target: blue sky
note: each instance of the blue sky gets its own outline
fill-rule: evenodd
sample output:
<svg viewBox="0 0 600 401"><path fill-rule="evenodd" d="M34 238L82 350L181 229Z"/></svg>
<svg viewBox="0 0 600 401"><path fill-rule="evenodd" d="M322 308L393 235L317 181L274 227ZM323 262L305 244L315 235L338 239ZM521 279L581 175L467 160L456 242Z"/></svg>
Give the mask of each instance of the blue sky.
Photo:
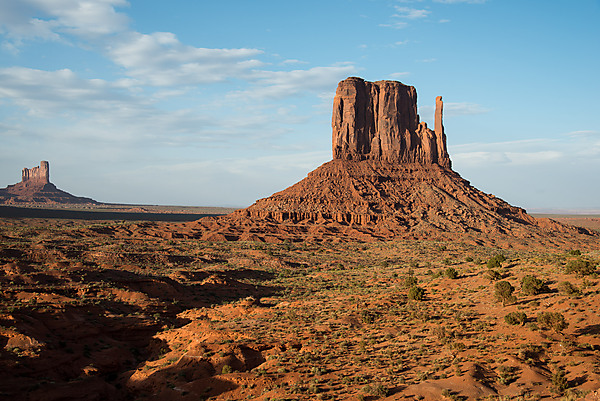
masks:
<svg viewBox="0 0 600 401"><path fill-rule="evenodd" d="M155 204L244 206L293 184L331 157L331 109L337 83L350 75L372 80L393 79L417 87L421 119L432 125L435 96L442 95L445 102L445 126L454 169L480 189L527 209L559 209L600 210L600 111L600 1L439 0L406 1L394 0L267 1L43 0L5 0L0 3L0 187L20 181L20 168L37 166L40 160L50 160L51 179L61 190L107 202Z"/></svg>

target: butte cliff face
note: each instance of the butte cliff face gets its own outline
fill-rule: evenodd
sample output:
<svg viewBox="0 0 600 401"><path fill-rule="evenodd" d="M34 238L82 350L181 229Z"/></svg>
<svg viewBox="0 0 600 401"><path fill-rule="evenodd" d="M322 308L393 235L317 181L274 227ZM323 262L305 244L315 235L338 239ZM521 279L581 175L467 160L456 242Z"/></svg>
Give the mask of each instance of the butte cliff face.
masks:
<svg viewBox="0 0 600 401"><path fill-rule="evenodd" d="M511 205L501 199L478 190L452 170L443 124L443 101L437 96L434 131L418 119L416 88L393 81L368 82L359 78L351 77L339 83L334 100L332 123L332 141L333 159L308 174L306 178L286 189L256 202L251 206L226 216L201 219L192 225L193 236L209 240L303 241L308 240L371 240L393 238L438 239L458 239L493 245L505 244L526 246L533 241L563 245L581 234L596 235L588 231L563 225L547 219L535 219L520 208Z"/></svg>
<svg viewBox="0 0 600 401"><path fill-rule="evenodd" d="M31 203L40 204L99 204L95 200L88 198L75 196L59 189L55 185L50 182L50 177L49 173L50 169L48 161L41 161L39 166L32 168L23 168L22 173L22 179L19 183L12 185L0 190L0 204L27 204Z"/></svg>
<svg viewBox="0 0 600 401"><path fill-rule="evenodd" d="M390 163L416 163L425 165L436 164L450 169L451 163L446 146L446 139L443 128L442 119L443 104L440 96L436 99L435 132L428 128L426 123L420 121L417 111L417 93L415 88L395 81L387 81L367 82L360 78L352 77L339 82L334 99L332 122L332 138L333 158L344 160L377 160Z"/></svg>
<svg viewBox="0 0 600 401"><path fill-rule="evenodd" d="M27 168L23 168L22 173L22 182L25 186L30 185L44 185L50 183L49 178L49 161L41 161L39 166L35 167L31 169Z"/></svg>

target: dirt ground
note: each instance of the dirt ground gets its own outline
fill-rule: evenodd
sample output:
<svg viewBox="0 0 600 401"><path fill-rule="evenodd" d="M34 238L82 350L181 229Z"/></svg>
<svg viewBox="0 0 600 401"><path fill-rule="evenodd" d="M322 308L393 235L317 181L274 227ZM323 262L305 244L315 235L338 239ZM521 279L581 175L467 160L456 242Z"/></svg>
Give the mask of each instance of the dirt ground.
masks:
<svg viewBox="0 0 600 401"><path fill-rule="evenodd" d="M389 240L372 242L314 243L210 242L159 235L172 230L176 223L105 222L33 219L0 219L0 400L316 400L476 400L600 399L600 314L599 247L564 249L551 248L501 249L454 241Z"/></svg>

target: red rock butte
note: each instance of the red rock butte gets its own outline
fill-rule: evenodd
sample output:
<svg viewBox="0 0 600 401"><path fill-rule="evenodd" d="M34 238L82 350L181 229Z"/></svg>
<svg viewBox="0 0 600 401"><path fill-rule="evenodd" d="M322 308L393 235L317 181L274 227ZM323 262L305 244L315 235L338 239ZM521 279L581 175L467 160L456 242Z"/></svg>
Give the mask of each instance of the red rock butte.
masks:
<svg viewBox="0 0 600 401"><path fill-rule="evenodd" d="M205 218L187 225L187 231L173 234L208 240L311 241L368 241L394 238L454 240L497 246L527 246L532 243L568 247L579 241L597 241L597 232L565 225L549 219L537 219L527 214L525 210L511 205L499 198L479 191L452 169L443 124L443 104L441 96L436 97L435 130L428 129L417 113L417 96L415 88L395 81L367 82L360 78L351 77L339 82L333 104L332 129L333 159L308 174L306 178L286 189L256 202L249 207L225 216Z"/></svg>
<svg viewBox="0 0 600 401"><path fill-rule="evenodd" d="M332 122L333 135L332 133L333 158L345 160L377 160L390 163L415 163L427 165L434 164L450 168L451 164L446 145L446 138L442 122L443 104L441 96L436 99L435 132L428 128L426 123L420 121L417 111L417 95L416 88L394 81L367 82L360 78L352 77L339 83L334 100Z"/></svg>
<svg viewBox="0 0 600 401"><path fill-rule="evenodd" d="M59 189L55 185L50 182L50 169L48 161L41 161L39 166L30 169L26 168L22 168L22 179L19 183L0 189L0 204L99 204L95 200L88 198L75 196Z"/></svg>

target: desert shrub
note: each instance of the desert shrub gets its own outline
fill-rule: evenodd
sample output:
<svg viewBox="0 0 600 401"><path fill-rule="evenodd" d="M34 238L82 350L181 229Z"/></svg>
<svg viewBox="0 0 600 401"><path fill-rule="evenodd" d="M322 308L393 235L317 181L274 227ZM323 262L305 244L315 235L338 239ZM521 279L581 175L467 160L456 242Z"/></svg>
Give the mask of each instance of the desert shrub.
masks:
<svg viewBox="0 0 600 401"><path fill-rule="evenodd" d="M497 375L498 373L497 379L498 383L505 385L509 384L518 379L517 372L517 368L512 366L500 365L497 369Z"/></svg>
<svg viewBox="0 0 600 401"><path fill-rule="evenodd" d="M552 329L558 333L562 332L568 325L563 315L559 312L540 312L537 316L537 322L542 329Z"/></svg>
<svg viewBox="0 0 600 401"><path fill-rule="evenodd" d="M540 353L543 352L543 348L541 346L534 344L523 344L519 346L519 350L517 354L518 358L524 361L529 364L535 363L535 360L538 359Z"/></svg>
<svg viewBox="0 0 600 401"><path fill-rule="evenodd" d="M466 262L472 262L474 261L473 257L469 256L468 255L465 259Z"/></svg>
<svg viewBox="0 0 600 401"><path fill-rule="evenodd" d="M577 256L581 255L581 251L579 250L570 250L567 252L569 255L573 255Z"/></svg>
<svg viewBox="0 0 600 401"><path fill-rule="evenodd" d="M565 272L569 274L573 273L579 276L590 275L594 273L596 269L594 265L588 260L581 258L573 259L568 261L565 267Z"/></svg>
<svg viewBox="0 0 600 401"><path fill-rule="evenodd" d="M502 302L504 306L508 303L512 303L516 301L516 297L513 294L515 288L507 281L500 281L495 284L495 296L497 300Z"/></svg>
<svg viewBox="0 0 600 401"><path fill-rule="evenodd" d="M440 340L441 340L445 343L448 339L452 338L454 333L450 330L445 330L447 329L443 326L437 326L431 329L430 328L430 333L435 336Z"/></svg>
<svg viewBox="0 0 600 401"><path fill-rule="evenodd" d="M574 285L571 283L567 281L563 281L558 284L558 291L563 294L566 295L572 296L576 296L580 294L580 290Z"/></svg>
<svg viewBox="0 0 600 401"><path fill-rule="evenodd" d="M492 281L496 281L501 279L502 277L501 273L495 270L491 269L488 269L486 273L486 278L487 278Z"/></svg>
<svg viewBox="0 0 600 401"><path fill-rule="evenodd" d="M406 276L403 283L403 287L406 288L410 288L418 284L418 280L415 276L411 275L407 275L409 276Z"/></svg>
<svg viewBox="0 0 600 401"><path fill-rule="evenodd" d="M521 283L521 292L525 295L536 295L542 292L544 286L544 282L540 279L539 279L532 275L527 275L522 278Z"/></svg>
<svg viewBox="0 0 600 401"><path fill-rule="evenodd" d="M231 371L233 371L231 366L227 365L223 365L222 370L222 374L228 374L233 372Z"/></svg>
<svg viewBox="0 0 600 401"><path fill-rule="evenodd" d="M503 262L507 259L501 254L497 254L488 260L487 265L488 269L493 269L502 267L502 262Z"/></svg>
<svg viewBox="0 0 600 401"><path fill-rule="evenodd" d="M449 267L445 269L444 274L447 278L451 279L455 279L458 278L459 275L457 270L453 267Z"/></svg>
<svg viewBox="0 0 600 401"><path fill-rule="evenodd" d="M419 301L424 299L425 293L425 289L416 285L413 285L409 290L408 294L408 298L412 300L416 300Z"/></svg>
<svg viewBox="0 0 600 401"><path fill-rule="evenodd" d="M569 384L567 379L565 370L562 368L558 367L552 374L551 381L552 379L552 384L555 390L559 393L561 393L569 387Z"/></svg>
<svg viewBox="0 0 600 401"><path fill-rule="evenodd" d="M378 315L376 312L367 310L362 310L360 313L360 317L362 322L366 324L373 324L378 317Z"/></svg>
<svg viewBox="0 0 600 401"><path fill-rule="evenodd" d="M522 325L526 322L527 318L526 314L523 312L511 312L505 316L504 319L507 324L512 325Z"/></svg>
<svg viewBox="0 0 600 401"><path fill-rule="evenodd" d="M376 384L369 384L364 386L361 390L364 393L375 396L379 396L384 397L388 395L389 390L383 384L379 383L374 383Z"/></svg>

